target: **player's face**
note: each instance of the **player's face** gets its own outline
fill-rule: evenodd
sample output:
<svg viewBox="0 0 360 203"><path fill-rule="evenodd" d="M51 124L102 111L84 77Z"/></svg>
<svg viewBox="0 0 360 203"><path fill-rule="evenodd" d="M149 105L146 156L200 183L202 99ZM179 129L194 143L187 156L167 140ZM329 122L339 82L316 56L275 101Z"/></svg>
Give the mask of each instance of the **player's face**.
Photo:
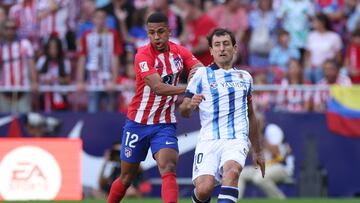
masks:
<svg viewBox="0 0 360 203"><path fill-rule="evenodd" d="M236 54L236 45L233 45L231 39L232 38L228 35L222 35L220 36L214 36L212 40L212 47L210 47L210 52L214 59L214 62L218 64L228 64L232 62L233 56L235 52Z"/></svg>
<svg viewBox="0 0 360 203"><path fill-rule="evenodd" d="M165 23L148 23L147 26L147 34L149 38L152 45L157 51L164 52L168 50L168 42L170 34L170 31L168 25Z"/></svg>

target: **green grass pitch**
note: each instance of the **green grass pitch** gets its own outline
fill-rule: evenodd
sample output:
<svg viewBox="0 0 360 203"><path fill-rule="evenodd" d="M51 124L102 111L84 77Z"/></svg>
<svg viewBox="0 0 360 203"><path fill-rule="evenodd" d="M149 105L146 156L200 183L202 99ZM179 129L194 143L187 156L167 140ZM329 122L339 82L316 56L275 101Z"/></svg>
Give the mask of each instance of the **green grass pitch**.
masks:
<svg viewBox="0 0 360 203"><path fill-rule="evenodd" d="M243 199L238 201L238 203L292 203L358 203L360 202L360 198L356 199L346 199L342 198L336 199L335 198L331 199L326 199L314 198L310 199L306 198L307 199L297 198L293 198L291 199L283 200L261 199ZM10 201L6 201L2 203L16 203L14 202L23 203L38 203L36 202L43 203L106 203L106 201L104 200L84 200L80 201ZM125 199L121 202L128 203L162 203L161 199L159 198L144 198L142 199ZM189 199L181 199L180 198L179 203L190 203L193 202ZM212 202L215 203L217 199L213 199Z"/></svg>

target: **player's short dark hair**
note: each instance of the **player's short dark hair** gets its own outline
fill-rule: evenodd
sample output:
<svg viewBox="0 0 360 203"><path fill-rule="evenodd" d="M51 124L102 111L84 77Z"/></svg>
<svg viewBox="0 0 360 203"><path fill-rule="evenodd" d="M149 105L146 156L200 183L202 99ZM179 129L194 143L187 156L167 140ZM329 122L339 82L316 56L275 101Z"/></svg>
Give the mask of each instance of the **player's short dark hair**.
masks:
<svg viewBox="0 0 360 203"><path fill-rule="evenodd" d="M168 24L168 19L166 15L160 12L155 12L151 14L147 19L146 24L151 23L163 23Z"/></svg>
<svg viewBox="0 0 360 203"><path fill-rule="evenodd" d="M230 31L226 29L222 28L217 28L207 36L208 43L209 47L212 47L212 41L214 36L220 36L229 35L231 39L231 40L233 47L236 43L235 37L233 33L233 32Z"/></svg>

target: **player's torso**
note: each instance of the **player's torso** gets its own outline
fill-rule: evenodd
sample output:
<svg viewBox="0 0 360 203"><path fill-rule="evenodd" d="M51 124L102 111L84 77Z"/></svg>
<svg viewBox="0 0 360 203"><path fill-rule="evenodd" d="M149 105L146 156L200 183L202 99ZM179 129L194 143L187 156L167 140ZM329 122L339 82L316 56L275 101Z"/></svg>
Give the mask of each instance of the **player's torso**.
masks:
<svg viewBox="0 0 360 203"><path fill-rule="evenodd" d="M214 70L208 67L202 78L202 93L205 97L205 100L199 105L202 124L202 128L204 139L214 139L227 138L232 139L236 138L243 139L247 138L248 130L247 107L247 97L251 88L251 79L244 71L235 69L226 70L222 69L218 69Z"/></svg>
<svg viewBox="0 0 360 203"><path fill-rule="evenodd" d="M131 107L129 108L128 117L137 122L142 123L150 124L165 123L175 123L176 119L174 113L177 96L159 96L153 93L148 85L144 81L142 78L137 76L136 81L136 92L134 97L130 105ZM162 79L163 83L176 86L179 81L179 76L182 71L184 67L183 58L182 60L181 53L174 46L170 52L155 54L151 54L154 66L154 67ZM137 108L130 108L135 107Z"/></svg>

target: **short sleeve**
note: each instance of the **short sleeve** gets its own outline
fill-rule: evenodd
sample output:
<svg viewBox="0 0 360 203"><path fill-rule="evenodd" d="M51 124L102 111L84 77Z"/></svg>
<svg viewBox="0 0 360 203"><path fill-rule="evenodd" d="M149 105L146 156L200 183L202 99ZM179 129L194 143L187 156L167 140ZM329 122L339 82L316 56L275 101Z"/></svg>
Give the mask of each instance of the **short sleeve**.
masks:
<svg viewBox="0 0 360 203"><path fill-rule="evenodd" d="M185 97L187 97L191 98L194 94L198 94L202 93L202 75L204 75L204 68L199 68L189 82L185 93Z"/></svg>
<svg viewBox="0 0 360 203"><path fill-rule="evenodd" d="M142 79L149 75L156 73L158 73L157 72L154 66L154 59L153 59L149 56L146 55L142 53L138 54L136 54L135 58L134 65L136 72L136 74L140 76Z"/></svg>
<svg viewBox="0 0 360 203"><path fill-rule="evenodd" d="M192 67L196 64L201 62L188 50L185 47L179 46L180 50L180 53L183 60L184 65L188 73L190 71L191 67Z"/></svg>

